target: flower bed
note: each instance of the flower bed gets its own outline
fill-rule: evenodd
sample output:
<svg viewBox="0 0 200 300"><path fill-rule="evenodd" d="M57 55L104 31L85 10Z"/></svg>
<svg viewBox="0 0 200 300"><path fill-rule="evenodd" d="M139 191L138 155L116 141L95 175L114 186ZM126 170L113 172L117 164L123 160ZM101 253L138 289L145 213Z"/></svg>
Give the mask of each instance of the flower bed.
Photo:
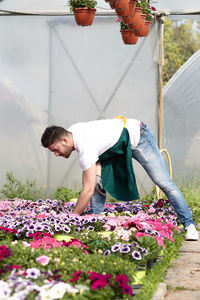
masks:
<svg viewBox="0 0 200 300"><path fill-rule="evenodd" d="M142 284L146 275L165 253L168 246L174 242L174 237L180 233L177 224L177 217L167 200L160 200L148 205L144 202L116 203L107 204L103 213L99 215L89 215L86 210L82 216L73 215L71 211L75 204L71 202L65 203L55 200L44 200L40 199L35 202L17 199L3 199L0 203L0 299L123 299L131 299L137 292L137 285Z"/></svg>

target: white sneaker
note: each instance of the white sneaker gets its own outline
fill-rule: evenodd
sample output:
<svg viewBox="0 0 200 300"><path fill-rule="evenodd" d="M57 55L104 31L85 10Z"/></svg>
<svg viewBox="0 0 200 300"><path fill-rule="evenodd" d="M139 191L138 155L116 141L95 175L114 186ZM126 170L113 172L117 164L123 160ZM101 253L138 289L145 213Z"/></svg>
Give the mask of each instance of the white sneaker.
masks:
<svg viewBox="0 0 200 300"><path fill-rule="evenodd" d="M186 229L187 232L186 233L185 240L196 241L200 238L199 237L198 232L193 224L190 224Z"/></svg>

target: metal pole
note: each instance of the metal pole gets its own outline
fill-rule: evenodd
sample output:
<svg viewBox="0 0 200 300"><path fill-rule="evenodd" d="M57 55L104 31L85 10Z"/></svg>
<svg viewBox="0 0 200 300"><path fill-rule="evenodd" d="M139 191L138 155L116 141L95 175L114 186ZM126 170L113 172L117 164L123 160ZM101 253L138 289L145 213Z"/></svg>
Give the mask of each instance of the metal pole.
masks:
<svg viewBox="0 0 200 300"><path fill-rule="evenodd" d="M160 52L160 70L159 87L159 109L160 107L159 116L159 148L161 151L162 147L162 113L163 105L162 96L163 78L163 48L164 30L164 16L161 16L160 21L161 22L160 29L160 45L161 43Z"/></svg>
<svg viewBox="0 0 200 300"><path fill-rule="evenodd" d="M48 95L48 127L51 123L52 117L52 62L51 64L52 56L52 29L50 25L49 28L49 78ZM50 153L48 150L47 167L47 187L50 192L51 182L51 175L50 177L51 169L50 162L51 156L50 158Z"/></svg>

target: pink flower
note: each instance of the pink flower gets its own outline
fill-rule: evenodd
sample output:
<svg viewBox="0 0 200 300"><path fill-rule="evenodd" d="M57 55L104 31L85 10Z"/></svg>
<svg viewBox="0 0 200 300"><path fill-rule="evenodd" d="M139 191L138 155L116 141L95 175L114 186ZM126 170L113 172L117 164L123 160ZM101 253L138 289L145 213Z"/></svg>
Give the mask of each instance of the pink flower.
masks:
<svg viewBox="0 0 200 300"><path fill-rule="evenodd" d="M136 238L140 237L141 236L149 236L149 235L142 232L137 232L136 234Z"/></svg>
<svg viewBox="0 0 200 300"><path fill-rule="evenodd" d="M43 266L47 265L49 263L50 259L48 256L44 255L41 256L37 257L39 258L36 258L37 263L38 262Z"/></svg>
<svg viewBox="0 0 200 300"><path fill-rule="evenodd" d="M150 213L154 213L156 211L152 206L149 210L148 208L148 212Z"/></svg>

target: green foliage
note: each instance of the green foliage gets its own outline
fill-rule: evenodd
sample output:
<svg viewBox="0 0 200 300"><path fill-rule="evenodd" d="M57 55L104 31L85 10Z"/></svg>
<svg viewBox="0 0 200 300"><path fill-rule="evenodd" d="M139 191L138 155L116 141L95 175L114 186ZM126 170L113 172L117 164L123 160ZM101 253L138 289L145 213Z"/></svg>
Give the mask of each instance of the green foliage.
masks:
<svg viewBox="0 0 200 300"><path fill-rule="evenodd" d="M186 184L180 188L184 196L189 207L192 211L192 214L194 221L197 223L195 224L199 224L200 216L200 184L199 180L197 180L193 182L190 182L190 184Z"/></svg>
<svg viewBox="0 0 200 300"><path fill-rule="evenodd" d="M41 197L41 189L38 189L36 186L36 181L32 181L27 179L26 182L23 182L15 178L12 172L7 172L6 174L6 178L7 182L5 183L0 191L0 193L3 197L11 199L17 198L21 199L32 200L36 200Z"/></svg>
<svg viewBox="0 0 200 300"><path fill-rule="evenodd" d="M55 194L55 198L58 200L65 201L70 201L70 199L77 198L79 197L80 193L81 192L74 192L70 189L65 187L58 187Z"/></svg>
<svg viewBox="0 0 200 300"><path fill-rule="evenodd" d="M68 3L70 7L70 11L73 11L74 8L84 7L93 8L96 6L97 2L94 0L69 0Z"/></svg>
<svg viewBox="0 0 200 300"><path fill-rule="evenodd" d="M144 0L142 0L140 6L141 4L142 9L142 13L145 14L146 14L146 20L151 21L152 19L152 12L150 4L149 5L148 1Z"/></svg>
<svg viewBox="0 0 200 300"><path fill-rule="evenodd" d="M152 299L152 297L160 282L162 282L166 274L167 269L168 269L174 260L175 259L176 259L179 254L179 249L182 243L183 239L182 235L176 235L174 244L167 240L166 247L163 257L160 263L155 264L153 268L149 269L143 281L143 286L141 289L140 293L134 297L134 300L148 300Z"/></svg>
<svg viewBox="0 0 200 300"><path fill-rule="evenodd" d="M128 25L124 23L120 20L120 28L121 30L126 29L128 29Z"/></svg>
<svg viewBox="0 0 200 300"><path fill-rule="evenodd" d="M166 84L169 80L174 74L190 57L190 56L200 49L200 33L193 29L193 20L188 20L182 23L173 22L165 18L164 37L164 61L163 80L163 84Z"/></svg>
<svg viewBox="0 0 200 300"><path fill-rule="evenodd" d="M125 274L130 280L130 285L137 267L132 263L124 262L124 260L113 256L105 256L97 253L88 255L82 252L80 248L72 247L64 248L66 247L55 248L47 250L41 248L35 249L28 247L24 247L19 240L14 246L10 243L6 243L9 248L11 248L11 256L5 259L7 265L20 265L23 269L32 268L38 268L43 272L51 270L53 274L58 276L67 283L73 277L73 273L81 270L83 273L77 283L90 286L88 271L94 271L101 274L112 274L113 288L108 286L101 290L92 291L84 293L86 299L103 299L121 299L121 292L118 294L116 283L114 281L115 276L119 274ZM42 266L35 260L42 255L46 255L51 259L47 266ZM74 298L71 298L68 294L61 299L85 299L78 295ZM0 268L3 268L5 263L3 259L0 263ZM36 280L37 284L40 285L44 283ZM7 273L1 276L6 279ZM126 295L125 300L130 298Z"/></svg>

